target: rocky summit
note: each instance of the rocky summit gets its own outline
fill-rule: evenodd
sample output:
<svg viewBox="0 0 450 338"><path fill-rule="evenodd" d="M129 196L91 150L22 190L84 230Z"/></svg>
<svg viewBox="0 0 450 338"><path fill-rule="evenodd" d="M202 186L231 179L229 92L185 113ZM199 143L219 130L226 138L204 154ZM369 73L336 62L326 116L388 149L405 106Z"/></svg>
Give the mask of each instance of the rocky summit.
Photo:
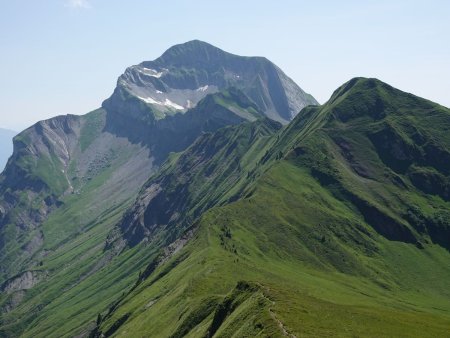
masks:
<svg viewBox="0 0 450 338"><path fill-rule="evenodd" d="M125 112L135 118L147 118L158 120L177 113L183 113L197 105L199 101L209 94L215 93L231 87L239 89L255 103L261 113L272 119L287 124L304 106L317 104L316 100L310 95L306 93L279 68L264 57L244 57L231 54L202 41L195 40L171 47L160 57L153 61L147 61L135 66L129 67L119 79L114 94L102 104L105 109L120 112Z"/></svg>

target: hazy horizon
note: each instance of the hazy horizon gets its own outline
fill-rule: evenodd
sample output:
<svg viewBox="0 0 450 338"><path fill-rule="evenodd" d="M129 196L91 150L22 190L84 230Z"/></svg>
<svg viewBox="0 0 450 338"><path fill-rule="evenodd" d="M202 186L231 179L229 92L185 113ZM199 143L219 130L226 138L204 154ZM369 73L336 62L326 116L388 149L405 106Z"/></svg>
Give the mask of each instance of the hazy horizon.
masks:
<svg viewBox="0 0 450 338"><path fill-rule="evenodd" d="M355 76L375 77L400 89L450 107L448 78L450 78L450 49L448 45L450 4L444 1L433 1L426 4L419 1L382 1L367 3L348 1L339 4L329 1L313 4L304 1L268 2L264 4L252 0L244 3L230 1L224 4L201 1L193 3L183 0L167 3L148 2L133 0L126 3L112 3L105 0L52 0L45 2L9 2L2 5L0 28L4 34L0 35L3 52L0 56L0 72L6 80L0 86L0 127L20 131L40 120L63 114L84 114L97 108L113 91L117 79L126 67L156 58L173 45L195 39L203 40L233 54L264 56L274 62L303 89L314 96L320 103L324 103L336 88Z"/></svg>

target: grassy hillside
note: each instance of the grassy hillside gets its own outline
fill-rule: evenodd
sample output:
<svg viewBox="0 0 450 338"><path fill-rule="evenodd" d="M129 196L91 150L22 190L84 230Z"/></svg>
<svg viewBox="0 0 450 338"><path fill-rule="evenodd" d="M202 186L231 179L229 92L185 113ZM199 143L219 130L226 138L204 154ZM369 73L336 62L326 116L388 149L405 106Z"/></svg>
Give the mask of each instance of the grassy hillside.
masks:
<svg viewBox="0 0 450 338"><path fill-rule="evenodd" d="M402 92L374 79L354 79L340 88L325 106L306 109L285 129L274 135L256 165L257 175L249 181L240 199L223 206L212 207L194 223L195 235L185 247L165 260L154 260L132 290L120 298L112 311L102 313L95 333L118 336L224 337L237 336L340 336L447 337L450 324L450 276L448 242L450 205L441 184L435 185L436 177L447 183L449 166L444 161L449 153L450 144L447 131L450 123L450 111L444 107ZM417 172L426 177L417 184ZM176 158L171 167L178 167Z"/></svg>
<svg viewBox="0 0 450 338"><path fill-rule="evenodd" d="M211 207L228 203L239 198L247 186L253 181L258 162L273 141L271 137L281 128L281 124L268 119L264 118L252 123L248 122L235 127L225 127L214 133L206 133L201 136L187 150L180 154L173 154L157 174L152 177L143 188L133 208L128 211L120 225L120 230L130 245L134 245L146 239L151 240L152 236L162 230L171 233L170 238L177 238L182 231L191 226L193 222L204 212Z"/></svg>
<svg viewBox="0 0 450 338"><path fill-rule="evenodd" d="M230 336L237 331L239 336L281 336L284 332L279 327L281 323L286 331L299 336L423 336L446 336L450 322L450 305L447 285L450 275L448 266L449 252L434 244L421 250L410 244L390 242L373 231L343 203L336 199L303 170L291 163L283 161L266 174L252 197L221 208L212 209L202 217L196 237L183 252L159 268L125 298L111 316L106 315L101 327L106 333L126 315L127 321L115 331L118 336L182 336L181 331L193 337L204 336L211 328L214 318L227 303L227 298L240 298L239 281L254 286L245 301L226 310L226 316L216 332L217 336ZM359 233L347 225L361 223L365 228ZM335 206L333 212L324 207L325 202ZM357 242L365 241L371 243L362 245ZM352 236L360 236L356 241Z"/></svg>
<svg viewBox="0 0 450 338"><path fill-rule="evenodd" d="M0 336L56 337L77 335L88 332L94 327L97 314L115 302L117 297L132 286L149 261L159 256L161 248L167 245L179 231L160 231L153 236L151 242L127 250L119 244L111 246L124 212L128 208L146 179L154 173L159 163L155 156L167 156L169 152L191 142L204 130L204 140L213 139L212 131L230 123L240 123L247 118L253 120L258 116L251 102L239 91L232 89L207 97L195 108L180 117L161 122L159 133L165 133L169 143L160 138L156 146L147 144L148 139L136 139L135 126L120 125L122 134L114 133L108 113L100 110L82 117L68 117L46 121L24 133L17 140L24 148L16 156L15 165L36 180L16 180L27 183L17 190L11 175L4 175L2 179L12 186L8 189L26 197L23 205L11 203L12 210L17 210L18 219L22 219L21 214L29 215L29 203L33 203L32 194L40 194L35 203L52 196L55 205L40 219L27 228L20 229L18 222L5 214L6 225L0 228L0 235L4 245L0 245L0 257L5 278L0 283ZM280 124L267 121L258 128L244 127L245 134L254 131L255 152L265 145L260 139L269 137L280 128ZM230 158L246 151L249 140L239 138L239 131L224 129L226 135L234 134L233 144L243 143L228 154ZM35 159L55 168L55 171L41 170ZM23 250L30 241L34 245L33 250ZM72 126L70 130L66 126L68 122ZM51 154L51 162L45 155ZM59 181L63 183L59 186L54 183Z"/></svg>
<svg viewBox="0 0 450 338"><path fill-rule="evenodd" d="M41 336L68 334L63 322L73 331L89 323L93 314L87 310L95 304L103 308L109 304L109 297L123 291L134 278L125 274L131 270L120 271L113 260L114 254L105 255L103 248L106 237L152 171L151 160L146 149L109 133L101 132L105 124L105 112L100 110L80 118L79 128L74 128L76 135L71 142L68 136L65 145L73 145L68 162L64 162L62 156L56 156L55 147L49 147L55 160L44 163L58 165L58 171L49 176L51 181L64 180L63 193L57 191L53 185L45 183L48 176L42 175L38 167L33 164L35 154L46 151L38 134L31 129L15 142L25 142L23 154L16 154L19 160L14 163L19 166L28 161L30 168L29 173L35 175L35 180L22 179L27 185L14 192L24 194L25 201L15 207L17 217L21 220L21 213L30 214L27 204L32 196L36 196L34 204L52 196L57 202L44 218L22 229L14 219L9 219L10 223L1 228L1 238L7 244L1 246L2 271L17 271L1 283L0 308L0 336L12 337L27 334L35 337L35 325L39 327L38 331ZM57 140L52 131L60 132L57 121L45 121L43 127L52 126L45 131L44 139ZM102 268L110 263L115 268L111 274L99 273ZM133 271L143 264L137 257L128 267ZM110 293L98 292L102 288L106 288L108 282L111 287ZM36 151L24 151L31 148L30 143ZM45 182L34 185L29 182ZM31 137L37 141L31 144ZM59 135L68 135L67 131ZM12 177L4 176L4 180ZM41 162L46 158L40 157Z"/></svg>
<svg viewBox="0 0 450 338"><path fill-rule="evenodd" d="M375 79L354 79L338 89L326 105L306 108L285 128L265 118L203 134L182 153L172 154L164 165L147 181L134 201L138 186L132 191L128 182L137 182L129 175L143 172L129 166L141 149L136 142L117 143L117 150L110 165L96 165L91 176L77 174L71 182L74 193L65 195L59 208L51 214L39 229L45 239L32 267L2 285L0 335L32 337L111 336L148 337L362 336L373 337L446 337L450 326L449 201L448 194L450 139L447 132L450 126L450 109L399 91ZM233 112L236 93L230 91L208 98L202 105L217 107L212 126L223 117L222 109ZM94 126L104 120L91 114L89 126L80 129L82 153L99 148ZM241 103L239 114L253 116L253 106ZM77 173L77 166L69 166L68 172Z"/></svg>

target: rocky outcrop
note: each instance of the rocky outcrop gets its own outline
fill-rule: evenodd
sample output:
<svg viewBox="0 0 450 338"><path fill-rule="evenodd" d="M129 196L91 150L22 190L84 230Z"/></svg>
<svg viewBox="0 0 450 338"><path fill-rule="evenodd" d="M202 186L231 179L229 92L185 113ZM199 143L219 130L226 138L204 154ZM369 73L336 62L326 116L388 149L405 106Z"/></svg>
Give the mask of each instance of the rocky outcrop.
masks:
<svg viewBox="0 0 450 338"><path fill-rule="evenodd" d="M7 313L14 310L18 306L21 304L25 297L27 290L32 289L36 285L45 279L48 275L48 273L44 271L39 271L26 271L19 274L11 278L3 283L0 287L1 292L7 296L3 298L3 300L0 304L0 313Z"/></svg>
<svg viewBox="0 0 450 338"><path fill-rule="evenodd" d="M9 294L18 291L26 290L30 289L40 282L46 275L46 273L42 271L26 271L11 278L3 283L1 287L1 291Z"/></svg>

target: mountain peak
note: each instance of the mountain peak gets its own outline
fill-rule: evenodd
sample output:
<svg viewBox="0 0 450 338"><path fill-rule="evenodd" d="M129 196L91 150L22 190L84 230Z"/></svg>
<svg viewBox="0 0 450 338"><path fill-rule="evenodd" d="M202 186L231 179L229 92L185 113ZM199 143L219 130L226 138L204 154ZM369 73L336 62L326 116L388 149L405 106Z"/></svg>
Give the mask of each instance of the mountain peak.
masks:
<svg viewBox="0 0 450 338"><path fill-rule="evenodd" d="M184 43L175 45L166 50L163 55L154 61L147 62L143 62L142 65L150 65L159 64L166 67L170 66L175 67L205 67L209 69L216 68L216 65L233 62L237 59L247 58L260 59L264 58L252 57L244 57L232 54L206 42L199 40L192 40Z"/></svg>
<svg viewBox="0 0 450 338"><path fill-rule="evenodd" d="M382 87L388 89L393 90L394 88L380 80L375 78L355 77L345 83L335 90L331 97L329 101L330 103L334 102L345 95L353 92L357 92L371 90Z"/></svg>
<svg viewBox="0 0 450 338"><path fill-rule="evenodd" d="M163 57L167 55L182 53L196 52L201 51L212 51L216 52L227 53L226 52L219 48L209 43L199 40L191 40L186 42L174 45L165 51L162 56Z"/></svg>
<svg viewBox="0 0 450 338"><path fill-rule="evenodd" d="M142 120L158 120L163 119L167 116L185 112L194 107L207 95L225 90L233 86L242 91L249 99L255 103L259 111L266 116L282 123L288 123L304 106L317 104L316 100L310 95L305 92L279 68L267 59L260 57L243 57L226 52L208 43L198 40L193 40L169 48L162 56L153 61L145 61L138 65L129 67L119 79L115 92L102 106L108 111L112 111Z"/></svg>
<svg viewBox="0 0 450 338"><path fill-rule="evenodd" d="M416 96L410 93L402 91L376 78L372 78L356 77L345 83L336 90L326 104L333 113L336 118L344 122L357 118L368 117L377 120L382 119L388 115L397 114L406 107L415 107L418 105L424 109L433 108L435 104L425 99Z"/></svg>

